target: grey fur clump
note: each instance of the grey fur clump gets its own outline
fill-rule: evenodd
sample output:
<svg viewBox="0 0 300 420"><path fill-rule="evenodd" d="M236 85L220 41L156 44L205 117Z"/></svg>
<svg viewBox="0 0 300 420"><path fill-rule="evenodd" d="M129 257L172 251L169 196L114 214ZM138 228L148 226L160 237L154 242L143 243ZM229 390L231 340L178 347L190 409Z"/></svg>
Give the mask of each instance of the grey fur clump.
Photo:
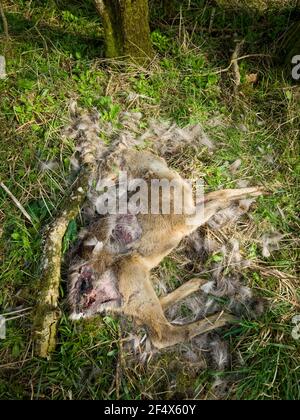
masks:
<svg viewBox="0 0 300 420"><path fill-rule="evenodd" d="M205 147L211 152L215 149L215 147L211 139L207 135L200 124L189 126L182 128L178 127L175 123L161 122L152 119L149 124L149 129L143 134L142 139L144 140L148 140L152 139L154 150L162 156L173 154L178 152L188 145L196 148Z"/></svg>
<svg viewBox="0 0 300 420"><path fill-rule="evenodd" d="M200 124L180 128L177 124L164 121L156 120L143 121L149 127L145 129L140 128L143 116L140 112L120 112L117 123L113 126L110 122L100 121L100 116L97 110L87 111L79 111L75 102L73 101L70 107L72 120L70 125L64 131L64 135L69 138L77 140L77 150L83 155L88 154L89 149L85 150L93 142L96 154L94 156L97 161L101 160L103 151L103 141L100 141L101 137L109 140L109 154L116 154L118 150L137 146L142 147L149 147L162 157L171 154L175 153L187 146L191 146L197 148L205 147L210 151L214 150L215 146L203 129ZM89 142L84 141L84 138L88 138Z"/></svg>
<svg viewBox="0 0 300 420"><path fill-rule="evenodd" d="M268 258L270 257L272 252L278 250L280 247L280 241L283 239L284 235L283 235L278 232L270 232L272 233L268 233L264 234L261 238L262 252L263 257Z"/></svg>
<svg viewBox="0 0 300 420"><path fill-rule="evenodd" d="M7 75L6 74L6 61L4 56L0 55L0 79L5 79Z"/></svg>
<svg viewBox="0 0 300 420"><path fill-rule="evenodd" d="M201 277L209 275L207 283L203 285L199 294L186 300L185 305L191 310L194 315L194 319L201 318L219 310L226 308L237 315L249 318L257 318L264 312L265 304L261 298L254 296L253 291L247 286L244 273L251 268L251 261L244 258L239 241L234 237L228 242L217 241L210 233L215 231L217 226L212 231L208 228L201 228L196 231L187 239L186 244L188 250L186 255L190 255L191 260L197 267L196 269ZM236 213L236 220L244 214L242 213ZM219 302L220 298L225 301L222 306ZM174 312L169 315L174 317ZM207 227L211 227L208 222ZM198 307L198 311L194 309Z"/></svg>
<svg viewBox="0 0 300 420"><path fill-rule="evenodd" d="M79 155L83 164L95 163L103 158L105 151L104 143L100 139L99 113L96 109L89 112L83 112L78 109L76 102L72 101L70 105L71 124L64 129L63 134L63 138L73 139L76 146L76 151ZM71 157L74 161L75 156Z"/></svg>
<svg viewBox="0 0 300 420"><path fill-rule="evenodd" d="M237 204L233 204L229 207L225 209L220 211L213 217L207 222L208 226L214 230L218 230L225 226L229 224L234 224L240 217L248 212L251 206L256 200L252 198L250 199L246 199L240 200Z"/></svg>
<svg viewBox="0 0 300 420"><path fill-rule="evenodd" d="M254 296L253 292L245 283L244 276L244 272L251 267L251 262L243 257L238 239L232 238L229 243L216 245L211 252L208 246L209 242L204 238L207 234L205 230L198 230L193 235L192 240L189 239L188 245L199 251L199 257L206 269L199 275L203 275L210 272L210 279L201 289L201 295L196 297L201 299L201 304L198 308L198 313L195 318L207 316L216 311L226 308L237 315L252 319L261 316L265 308L265 303L261 298ZM191 300L196 298L189 298L185 304L191 308L196 305ZM209 264L205 264L213 254L218 255L217 259ZM220 298L225 300L223 308L219 301ZM192 256L197 259L197 253Z"/></svg>

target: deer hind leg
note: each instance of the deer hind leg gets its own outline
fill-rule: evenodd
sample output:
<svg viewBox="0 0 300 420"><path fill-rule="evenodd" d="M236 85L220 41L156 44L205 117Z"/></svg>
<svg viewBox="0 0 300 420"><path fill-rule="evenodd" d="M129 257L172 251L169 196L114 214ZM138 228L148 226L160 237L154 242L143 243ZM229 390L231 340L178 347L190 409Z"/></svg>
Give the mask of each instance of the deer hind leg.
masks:
<svg viewBox="0 0 300 420"><path fill-rule="evenodd" d="M215 200L220 200L229 203L232 201L239 200L249 197L256 197L261 195L265 192L264 191L262 187L246 187L248 188L232 189L225 189L212 192L208 193L204 195L204 202L207 202Z"/></svg>
<svg viewBox="0 0 300 420"><path fill-rule="evenodd" d="M206 318L189 324L181 325L172 325L166 318L160 301L156 294L150 279L150 272L138 258L131 257L121 263L119 274L119 291L123 297L123 303L121 309L125 315L134 317L139 324L143 325L147 328L152 344L158 348L165 348L189 340L198 335L223 326L229 322L232 322L235 318L230 315L222 313L213 315ZM177 296L187 296L187 292L193 290L194 292L202 281L193 279L195 280L189 284L189 287L182 287L179 294L177 291ZM165 300L165 308L174 301L174 296L169 301Z"/></svg>
<svg viewBox="0 0 300 420"><path fill-rule="evenodd" d="M226 324L235 322L236 318L232 315L221 312L221 313L216 314L209 316L204 319L187 324L181 325L173 325L168 322L162 327L160 336L149 333L152 344L156 347L160 349L175 345L190 340L198 335L203 334L218 328L225 326Z"/></svg>
<svg viewBox="0 0 300 420"><path fill-rule="evenodd" d="M250 188L232 189L226 189L213 192L205 194L202 200L196 204L196 210L197 208L196 214L187 218L187 225L190 226L190 233L198 227L208 222L210 218L214 216L217 212L230 206L232 202L241 200L247 198L260 196L264 194L263 188L259 187L248 187Z"/></svg>
<svg viewBox="0 0 300 420"><path fill-rule="evenodd" d="M163 311L165 311L170 308L173 304L177 303L182 300L194 293L200 290L202 286L208 281L200 278L192 278L192 279L184 283L176 289L173 291L164 296L162 296L159 300L162 307Z"/></svg>

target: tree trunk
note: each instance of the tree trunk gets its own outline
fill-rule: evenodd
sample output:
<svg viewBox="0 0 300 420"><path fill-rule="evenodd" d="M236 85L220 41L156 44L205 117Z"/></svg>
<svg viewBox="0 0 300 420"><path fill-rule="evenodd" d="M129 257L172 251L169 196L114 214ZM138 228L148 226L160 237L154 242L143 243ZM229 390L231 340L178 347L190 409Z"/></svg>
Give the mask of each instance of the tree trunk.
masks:
<svg viewBox="0 0 300 420"><path fill-rule="evenodd" d="M3 30L7 40L9 39L8 25L4 10L3 3L2 5L2 0L0 0L0 13L2 20L3 26Z"/></svg>
<svg viewBox="0 0 300 420"><path fill-rule="evenodd" d="M289 29L282 43L278 52L280 59L287 67L291 68L292 58L297 55L300 55L300 20L293 24Z"/></svg>
<svg viewBox="0 0 300 420"><path fill-rule="evenodd" d="M129 57L139 63L152 59L153 53L150 37L148 0L95 0L96 7L102 19L104 28L106 48L106 57L111 58L122 57Z"/></svg>

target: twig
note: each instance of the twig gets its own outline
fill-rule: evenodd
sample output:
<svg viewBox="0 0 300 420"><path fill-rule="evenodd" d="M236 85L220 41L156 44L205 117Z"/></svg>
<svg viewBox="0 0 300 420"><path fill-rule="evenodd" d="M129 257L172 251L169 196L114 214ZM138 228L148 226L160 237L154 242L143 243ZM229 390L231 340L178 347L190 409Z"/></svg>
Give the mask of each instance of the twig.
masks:
<svg viewBox="0 0 300 420"><path fill-rule="evenodd" d="M238 94L238 90L240 85L241 79L238 62L238 60L240 53L242 47L244 43L244 40L243 40L239 42L236 42L236 45L232 55L231 62L233 67L234 79L234 94L235 98L236 98Z"/></svg>
<svg viewBox="0 0 300 420"><path fill-rule="evenodd" d="M12 317L8 318L4 318L7 320L5 321L9 321L21 318L28 315L30 313L28 312L26 313L25 313Z"/></svg>
<svg viewBox="0 0 300 420"><path fill-rule="evenodd" d="M217 74L229 71L234 63L234 62L242 60L247 58L260 57L272 57L272 55L266 54L249 54L237 58L233 60L232 58L229 64L226 68L218 70L212 74Z"/></svg>
<svg viewBox="0 0 300 420"><path fill-rule="evenodd" d="M81 156L81 170L76 180L71 187L71 191L65 197L61 204L61 210L60 214L54 221L47 231L43 253L41 280L39 289L40 293L33 322L34 344L35 342L34 350L37 356L45 358L49 358L51 353L55 350L57 327L60 318L61 312L58 305L60 286L62 251L62 242L70 221L76 218L85 200L89 187L89 180L95 173L97 169L95 158L96 151L98 150L98 138L95 142L95 136L87 132L85 136L80 136L79 142L84 138L82 145L85 151ZM70 111L73 123L81 113L77 108L76 102L72 101L70 104Z"/></svg>
<svg viewBox="0 0 300 420"><path fill-rule="evenodd" d="M113 77L113 76L111 73L106 87L105 96L109 96L109 91L110 87Z"/></svg>
<svg viewBox="0 0 300 420"><path fill-rule="evenodd" d="M7 368L23 363L23 364L27 361L31 360L31 358L27 358L29 359L25 359L22 361L18 361L5 364L1 365L0 364L0 369Z"/></svg>
<svg viewBox="0 0 300 420"><path fill-rule="evenodd" d="M33 308L32 307L28 307L28 308L21 309L9 312L4 313L0 314L5 317L10 315L14 315L18 313L29 311Z"/></svg>
<svg viewBox="0 0 300 420"><path fill-rule="evenodd" d="M260 57L267 57L271 58L274 56L267 54L249 54L237 58L233 60L234 59L232 59L227 67L216 71L207 73L199 74L202 77L211 75L215 75L223 73L229 71L234 63L247 58Z"/></svg>
<svg viewBox="0 0 300 420"><path fill-rule="evenodd" d="M4 11L2 0L0 0L0 12L3 24L4 33L8 41L9 38L8 25L8 24Z"/></svg>
<svg viewBox="0 0 300 420"><path fill-rule="evenodd" d="M5 185L3 182L0 182L0 185L3 189L10 197L18 208L22 213L30 222L34 227L34 224L31 218L31 217L21 204L19 201L11 192Z"/></svg>

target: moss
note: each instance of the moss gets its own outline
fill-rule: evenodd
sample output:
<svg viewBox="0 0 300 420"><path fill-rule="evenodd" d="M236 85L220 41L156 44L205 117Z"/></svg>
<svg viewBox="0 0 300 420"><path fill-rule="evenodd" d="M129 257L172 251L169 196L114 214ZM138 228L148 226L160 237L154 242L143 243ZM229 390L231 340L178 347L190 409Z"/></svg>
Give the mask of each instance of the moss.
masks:
<svg viewBox="0 0 300 420"><path fill-rule="evenodd" d="M122 23L123 27L124 45L124 54L142 61L146 58L151 58L153 54L150 38L149 17L148 2L144 0L123 0L121 3Z"/></svg>
<svg viewBox="0 0 300 420"><path fill-rule="evenodd" d="M114 0L103 0L98 1L96 0L95 3L98 11L102 19L105 34L106 56L108 58L118 57L123 55L123 39L122 28L120 24L121 19L120 10L118 6L118 1Z"/></svg>
<svg viewBox="0 0 300 420"><path fill-rule="evenodd" d="M150 37L149 16L148 4L147 0L95 0L96 7L102 18L105 33L106 51L106 57L110 58L127 56L140 63L152 57L153 53Z"/></svg>

